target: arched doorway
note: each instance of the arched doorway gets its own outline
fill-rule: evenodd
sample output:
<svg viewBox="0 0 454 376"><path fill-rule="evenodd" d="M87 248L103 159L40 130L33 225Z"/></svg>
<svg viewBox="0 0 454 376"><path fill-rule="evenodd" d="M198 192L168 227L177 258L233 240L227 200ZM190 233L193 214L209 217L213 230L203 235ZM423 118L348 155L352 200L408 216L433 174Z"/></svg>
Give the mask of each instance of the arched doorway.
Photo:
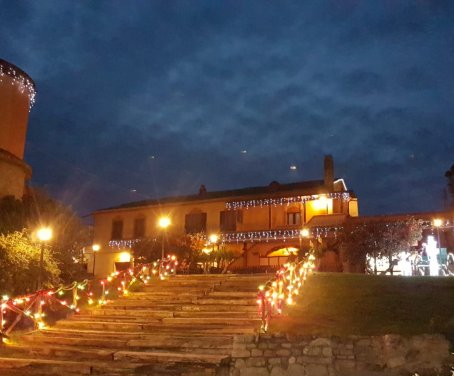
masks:
<svg viewBox="0 0 454 376"><path fill-rule="evenodd" d="M288 261L289 257L296 256L299 250L298 248L292 246L288 246L282 247L283 246L274 248L268 252L267 252L265 256L260 256L260 266L269 266L278 268L283 265Z"/></svg>

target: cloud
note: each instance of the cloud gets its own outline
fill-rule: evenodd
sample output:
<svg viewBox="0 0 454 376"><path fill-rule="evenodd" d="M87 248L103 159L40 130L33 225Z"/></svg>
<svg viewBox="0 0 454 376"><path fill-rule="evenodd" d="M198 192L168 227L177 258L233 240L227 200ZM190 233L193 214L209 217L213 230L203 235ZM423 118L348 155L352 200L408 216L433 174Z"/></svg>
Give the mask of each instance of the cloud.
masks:
<svg viewBox="0 0 454 376"><path fill-rule="evenodd" d="M357 2L285 2L261 4L254 2L167 1L141 2L126 5L122 2L75 3L67 1L17 2L6 5L6 17L0 17L1 48L6 58L24 69L35 79L38 89L37 104L31 113L26 158L34 167L34 183L48 186L53 193L72 203L81 213L131 200L164 195L193 193L202 182L211 190L268 184L271 180L288 181L321 178L323 153L334 154L337 174L346 177L348 186L356 190L365 213L440 208L438 193L443 186L443 171L453 163L454 153L449 141L454 136L452 98L454 89L453 8L450 2L410 5L406 2L361 3ZM297 172L289 172L290 163L299 165Z"/></svg>

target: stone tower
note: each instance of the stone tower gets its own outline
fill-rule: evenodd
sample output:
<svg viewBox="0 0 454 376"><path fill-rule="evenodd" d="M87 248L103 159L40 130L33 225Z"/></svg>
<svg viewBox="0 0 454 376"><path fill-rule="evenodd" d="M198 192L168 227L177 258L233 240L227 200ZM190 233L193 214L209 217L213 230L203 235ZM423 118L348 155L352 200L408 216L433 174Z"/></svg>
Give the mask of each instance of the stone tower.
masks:
<svg viewBox="0 0 454 376"><path fill-rule="evenodd" d="M29 112L34 102L36 92L34 82L23 70L4 60L0 59L0 197L13 196L18 199L21 199L24 193L25 181L31 177L31 169L23 160L26 134L28 123Z"/></svg>

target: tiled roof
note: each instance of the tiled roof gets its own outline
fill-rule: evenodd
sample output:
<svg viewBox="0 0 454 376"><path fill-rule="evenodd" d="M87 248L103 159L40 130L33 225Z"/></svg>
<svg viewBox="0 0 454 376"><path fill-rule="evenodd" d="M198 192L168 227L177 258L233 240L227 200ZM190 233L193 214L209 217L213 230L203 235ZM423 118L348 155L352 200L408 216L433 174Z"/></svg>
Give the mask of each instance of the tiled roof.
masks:
<svg viewBox="0 0 454 376"><path fill-rule="evenodd" d="M185 202L211 200L219 199L232 200L236 198L244 198L253 196L258 198L267 197L282 197L289 194L302 195L310 194L327 193L323 180L312 180L285 184L281 184L275 181L266 186L250 187L232 190L216 191L211 192L205 191L195 195L167 197L156 199L145 200L127 203L117 206L101 209L95 212L108 211L118 209L136 208L139 207L163 204L183 203Z"/></svg>

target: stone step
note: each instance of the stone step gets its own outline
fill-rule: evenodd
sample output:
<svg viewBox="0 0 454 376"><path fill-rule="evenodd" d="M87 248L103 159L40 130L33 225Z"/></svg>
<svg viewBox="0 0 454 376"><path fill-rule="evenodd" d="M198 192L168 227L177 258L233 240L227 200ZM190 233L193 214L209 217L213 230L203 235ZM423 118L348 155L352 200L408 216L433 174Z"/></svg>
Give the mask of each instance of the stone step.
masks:
<svg viewBox="0 0 454 376"><path fill-rule="evenodd" d="M250 311L233 311L229 310L223 311L161 311L135 310L126 310L104 309L102 310L84 311L77 315L71 316L71 319L78 320L94 320L98 318L120 318L128 321L146 319L159 319L177 317L183 317L188 318L192 317L196 318L205 317L217 317L224 316L235 318L258 318L257 309ZM232 310L236 307L230 307Z"/></svg>
<svg viewBox="0 0 454 376"><path fill-rule="evenodd" d="M63 375L67 376L100 374L109 375L130 375L135 374L135 369L140 368L141 364L136 364L115 362L102 363L97 361L93 363L87 362L82 362L63 360L56 360L40 359L11 357L0 357L0 373L2 376L19 375L43 375Z"/></svg>
<svg viewBox="0 0 454 376"><path fill-rule="evenodd" d="M20 355L27 358L40 358L44 357L53 359L60 358L65 358L73 360L91 360L112 361L114 352L119 351L119 348L114 349L104 348L93 348L85 346L78 346L73 343L62 343L57 341L52 343L47 342L33 343L17 345L9 345L0 349L1 356L14 357Z"/></svg>
<svg viewBox="0 0 454 376"><path fill-rule="evenodd" d="M227 315L223 317L212 317L196 318L192 317L188 318L166 318L162 319L163 324L171 326L184 324L189 325L205 325L216 324L228 326L236 326L240 325L245 326L260 326L261 320L259 319L237 318L232 318Z"/></svg>
<svg viewBox="0 0 454 376"><path fill-rule="evenodd" d="M174 295L183 296L197 295L195 296L203 295L213 290L212 287L201 288L179 287L172 288L168 288L153 286L153 287L149 286L145 287L138 292L130 293L128 296L134 297L135 296L145 295L158 297L176 296Z"/></svg>
<svg viewBox="0 0 454 376"><path fill-rule="evenodd" d="M257 312L258 308L257 309L257 304L253 305L242 305L234 304L236 305L216 304L208 304L200 305L193 304L189 305L184 305L181 307L181 311L186 312L193 311L216 312L224 312L229 311L233 309L238 312Z"/></svg>
<svg viewBox="0 0 454 376"><path fill-rule="evenodd" d="M227 310L225 311L182 311L174 312L172 316L166 316L168 317L172 317L179 318L177 317L186 318L220 317L225 316L229 318L242 318L255 319L259 317L256 309L253 311L246 311L240 312ZM232 309L236 309L236 307L229 307Z"/></svg>
<svg viewBox="0 0 454 376"><path fill-rule="evenodd" d="M139 296L135 297L133 296L126 298L122 298L115 300L115 304L124 304L128 305L141 304L147 304L152 305L158 303L162 303L167 300L170 303L174 305L177 304L184 304L192 302L199 297L203 297L204 295L199 296L195 295L193 296L188 296L180 297L176 296L172 297L170 296L165 298L161 297L151 296Z"/></svg>
<svg viewBox="0 0 454 376"><path fill-rule="evenodd" d="M219 298L209 296L211 297L202 298L198 298L196 302L197 304L204 305L229 305L233 307L235 307L239 305L247 305L256 307L257 305L257 300L252 298L252 299L239 298L233 299L229 298L225 298L219 297Z"/></svg>
<svg viewBox="0 0 454 376"><path fill-rule="evenodd" d="M110 309L129 310L140 309L138 310L147 309L151 309L154 311L162 311L181 310L182 305L189 305L193 303L192 301L188 303L178 303L174 304L170 303L162 304L152 302L142 301L114 301L109 303L105 306Z"/></svg>
<svg viewBox="0 0 454 376"><path fill-rule="evenodd" d="M114 361L128 361L145 363L152 362L178 362L187 363L210 364L218 366L221 365L227 365L230 360L230 356L226 355L206 354L182 353L171 352L167 353L163 352L149 352L127 351L119 351L114 354Z"/></svg>
<svg viewBox="0 0 454 376"><path fill-rule="evenodd" d="M78 314L73 316L68 320L73 321L89 321L116 322L139 323L158 323L162 322L162 318L150 317L144 316L122 315L92 315ZM173 316L168 317L174 317Z"/></svg>
<svg viewBox="0 0 454 376"><path fill-rule="evenodd" d="M116 340L123 346L129 345L131 340L143 340L148 341L152 340L174 344L189 343L195 342L203 344L204 342L208 344L215 343L228 343L233 339L232 335L218 334L206 336L206 335L194 333L157 333L135 332L122 332L100 331L73 329L48 329L40 333L23 335L21 338L22 341L30 342L38 342L42 340L46 342L57 341L62 338L83 339L108 340Z"/></svg>
<svg viewBox="0 0 454 376"><path fill-rule="evenodd" d="M223 360L222 356L214 355L213 359L192 360L190 357L154 354L150 354L145 364L139 362L138 356L134 362L127 362L115 360L110 362L80 362L60 360L35 359L13 358L0 358L0 374L3 376L22 376L26 375L41 376L53 376L100 375L113 376L132 375L202 376L214 376L217 374L216 369L220 366L227 368L224 364L229 360ZM129 354L120 354L121 359L134 359L135 353Z"/></svg>
<svg viewBox="0 0 454 376"><path fill-rule="evenodd" d="M142 332L164 332L181 333L182 331L189 332L198 332L203 333L220 331L218 333L230 333L237 332L241 333L243 327L239 327L238 330L234 330L235 326L229 325L225 325L225 323L199 323L201 324L191 322L181 323L177 322L171 323L160 323L156 324L140 323L134 323L99 321L76 321L66 320L58 322L55 328L63 329L86 330L107 330L119 332L137 331ZM250 329L254 331L255 326L250 328L244 328L244 330Z"/></svg>
<svg viewBox="0 0 454 376"><path fill-rule="evenodd" d="M174 316L174 312L170 310L168 311L159 311L139 309L114 309L110 308L96 309L89 310L82 310L79 316L85 315L88 316L116 316L125 317L129 316L140 317L145 316L143 317L157 318L172 317Z"/></svg>
<svg viewBox="0 0 454 376"><path fill-rule="evenodd" d="M199 317L169 317L158 319L144 317L122 316L103 316L81 315L76 315L66 322L62 322L56 327L67 326L65 327L77 325L80 322L86 325L89 324L100 324L104 325L105 323L114 324L121 324L120 328L122 328L128 324L141 324L145 325L154 324L160 325L161 323L168 326L177 324L196 325L204 325L204 326L212 324L235 325L254 325L261 321L257 318L233 317L230 316L229 312L222 312L216 317L211 316ZM134 329L135 326L131 327Z"/></svg>
<svg viewBox="0 0 454 376"><path fill-rule="evenodd" d="M226 298L241 298L252 299L256 299L257 295L256 291L252 292L244 291L213 291L209 293L208 292L207 297Z"/></svg>
<svg viewBox="0 0 454 376"><path fill-rule="evenodd" d="M65 336L59 336L55 337L51 336L35 336L23 337L20 344L33 344L50 345L73 346L88 347L105 348L109 348L122 349L127 348L128 339L101 338L92 336L84 337L72 337L67 335Z"/></svg>

